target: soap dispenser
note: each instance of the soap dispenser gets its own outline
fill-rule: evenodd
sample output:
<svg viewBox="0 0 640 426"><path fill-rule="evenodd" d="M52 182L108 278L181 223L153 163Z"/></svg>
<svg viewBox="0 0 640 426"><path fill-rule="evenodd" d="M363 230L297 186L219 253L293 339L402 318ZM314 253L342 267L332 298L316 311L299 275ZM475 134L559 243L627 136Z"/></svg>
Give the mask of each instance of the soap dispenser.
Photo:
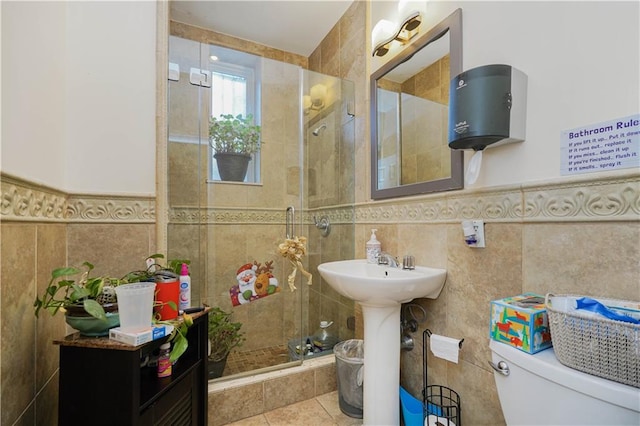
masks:
<svg viewBox="0 0 640 426"><path fill-rule="evenodd" d="M377 259L381 253L381 243L377 239L376 235L377 229L371 229L371 235L370 239L366 244L366 253L367 263L371 263L373 264L377 263Z"/></svg>
<svg viewBox="0 0 640 426"><path fill-rule="evenodd" d="M320 327L315 333L313 337L313 345L321 351L331 350L338 342L338 338L327 329L333 324L333 321L320 321Z"/></svg>

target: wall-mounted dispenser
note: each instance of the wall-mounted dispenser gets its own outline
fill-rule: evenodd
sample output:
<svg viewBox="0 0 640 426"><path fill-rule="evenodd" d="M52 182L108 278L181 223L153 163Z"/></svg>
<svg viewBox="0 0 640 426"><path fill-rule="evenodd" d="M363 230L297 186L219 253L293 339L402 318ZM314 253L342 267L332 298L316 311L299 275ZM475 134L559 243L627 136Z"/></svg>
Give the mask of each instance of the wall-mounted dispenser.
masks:
<svg viewBox="0 0 640 426"><path fill-rule="evenodd" d="M482 220L466 220L462 222L463 233L464 235L464 240L468 247L479 248L485 248L484 221Z"/></svg>
<svg viewBox="0 0 640 426"><path fill-rule="evenodd" d="M486 65L465 71L457 76L451 81L450 90L449 123L449 146L454 149L472 149L479 152L486 148L511 143L525 141L525 131L527 76L522 72L508 65Z"/></svg>

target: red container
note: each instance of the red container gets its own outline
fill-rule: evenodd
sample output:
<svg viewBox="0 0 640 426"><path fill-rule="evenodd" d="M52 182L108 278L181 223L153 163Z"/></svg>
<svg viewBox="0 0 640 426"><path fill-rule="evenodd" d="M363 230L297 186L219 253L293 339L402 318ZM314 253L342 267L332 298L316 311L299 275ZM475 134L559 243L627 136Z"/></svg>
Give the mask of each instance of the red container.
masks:
<svg viewBox="0 0 640 426"><path fill-rule="evenodd" d="M178 278L173 279L161 280L156 282L155 306L154 311L159 314L161 320L169 320L177 318L178 314L179 298L179 282Z"/></svg>

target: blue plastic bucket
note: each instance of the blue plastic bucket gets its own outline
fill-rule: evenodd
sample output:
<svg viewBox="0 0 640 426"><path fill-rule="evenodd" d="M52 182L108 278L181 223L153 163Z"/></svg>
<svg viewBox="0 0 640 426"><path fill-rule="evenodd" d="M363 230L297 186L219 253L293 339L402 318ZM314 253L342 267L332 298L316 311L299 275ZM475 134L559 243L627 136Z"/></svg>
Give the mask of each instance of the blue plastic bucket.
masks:
<svg viewBox="0 0 640 426"><path fill-rule="evenodd" d="M422 402L414 397L401 386L400 387L400 399L404 421L405 426L423 426L424 422L423 411L423 406Z"/></svg>

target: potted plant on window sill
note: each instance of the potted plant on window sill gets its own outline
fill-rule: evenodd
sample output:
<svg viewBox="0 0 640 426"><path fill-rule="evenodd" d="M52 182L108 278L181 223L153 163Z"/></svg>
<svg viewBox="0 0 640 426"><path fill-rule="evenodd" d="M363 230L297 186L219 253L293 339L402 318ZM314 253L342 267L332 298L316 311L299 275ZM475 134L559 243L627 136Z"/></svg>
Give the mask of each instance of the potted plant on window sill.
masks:
<svg viewBox="0 0 640 426"><path fill-rule="evenodd" d="M209 379L221 377L225 368L228 356L232 349L241 346L245 339L244 332L239 331L243 324L239 322L231 322L231 314L224 311L217 307L210 309L208 320L209 353L208 358L208 375Z"/></svg>
<svg viewBox="0 0 640 426"><path fill-rule="evenodd" d="M251 155L259 151L261 143L260 134L261 127L255 124L251 113L245 117L241 115L221 114L220 118L210 117L209 124L209 138L210 144L214 151L214 157L217 163L220 176L223 181L235 181L240 182L244 181Z"/></svg>

